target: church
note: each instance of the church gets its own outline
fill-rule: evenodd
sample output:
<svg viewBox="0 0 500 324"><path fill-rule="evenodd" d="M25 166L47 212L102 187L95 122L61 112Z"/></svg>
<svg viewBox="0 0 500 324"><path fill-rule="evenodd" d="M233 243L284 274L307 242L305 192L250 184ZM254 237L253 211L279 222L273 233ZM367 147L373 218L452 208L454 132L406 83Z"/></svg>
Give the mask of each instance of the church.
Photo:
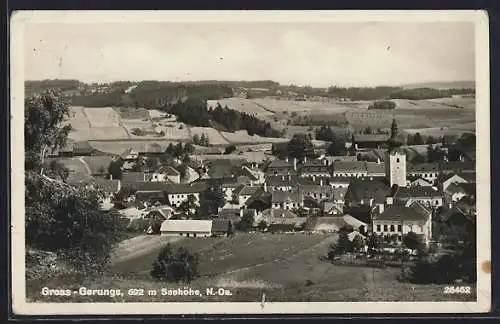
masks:
<svg viewBox="0 0 500 324"><path fill-rule="evenodd" d="M388 149L385 154L385 178L358 178L351 181L345 196L345 206L353 208L364 206L370 211L369 217L372 222L372 231L378 234L388 241L401 242L404 236L409 232L414 232L421 236L423 243L428 244L432 235L431 227L433 210L443 204L442 194L436 188L411 186L407 178L406 153L400 148L401 144L398 140L398 131L395 118L391 127L391 136L388 142Z"/></svg>

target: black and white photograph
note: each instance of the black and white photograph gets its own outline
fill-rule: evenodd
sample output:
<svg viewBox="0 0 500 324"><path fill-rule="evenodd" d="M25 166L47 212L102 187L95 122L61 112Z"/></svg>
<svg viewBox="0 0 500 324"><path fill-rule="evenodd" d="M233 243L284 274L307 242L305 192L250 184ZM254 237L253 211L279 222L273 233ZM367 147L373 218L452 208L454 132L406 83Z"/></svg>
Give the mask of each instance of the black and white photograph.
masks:
<svg viewBox="0 0 500 324"><path fill-rule="evenodd" d="M456 313L487 312L490 308L490 155L488 15L483 11L435 11L178 11L130 12L78 11L18 11L11 20L11 159L12 289L14 313L25 315L124 314L409 313L451 312Z"/></svg>

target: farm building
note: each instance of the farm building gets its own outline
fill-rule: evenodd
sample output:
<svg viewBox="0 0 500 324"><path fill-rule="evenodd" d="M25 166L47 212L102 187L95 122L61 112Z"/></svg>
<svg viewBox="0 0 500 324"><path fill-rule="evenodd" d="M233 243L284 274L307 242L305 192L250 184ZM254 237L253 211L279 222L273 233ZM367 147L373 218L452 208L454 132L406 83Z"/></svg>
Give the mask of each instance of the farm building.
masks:
<svg viewBox="0 0 500 324"><path fill-rule="evenodd" d="M170 166L162 166L155 171L151 173L151 180L149 181L158 182L165 182L180 183L180 172Z"/></svg>
<svg viewBox="0 0 500 324"><path fill-rule="evenodd" d="M297 190L291 192L285 191L274 191L270 194L272 194L272 209L282 209L289 210L305 206L304 205L304 200L303 193Z"/></svg>
<svg viewBox="0 0 500 324"><path fill-rule="evenodd" d="M240 207L242 207L250 198L263 192L264 189L260 186L246 185L242 184L234 189L233 194L232 192L233 198L233 202L234 202Z"/></svg>
<svg viewBox="0 0 500 324"><path fill-rule="evenodd" d="M294 213L284 209L268 209L262 213L262 218L267 225L268 232L278 233L276 232L290 232L295 231L302 230L306 224L307 218L303 217L299 217Z"/></svg>
<svg viewBox="0 0 500 324"><path fill-rule="evenodd" d="M390 137L389 135L385 134L355 134L353 135L354 139L354 146L356 150L361 149L367 149L372 148L379 149L385 146Z"/></svg>
<svg viewBox="0 0 500 324"><path fill-rule="evenodd" d="M355 177L353 178L360 177L368 176L368 172L365 161L358 161L354 162L333 162L333 177Z"/></svg>
<svg viewBox="0 0 500 324"><path fill-rule="evenodd" d="M165 220L161 225L160 230L161 236L174 236L197 237L208 237L212 235L212 220Z"/></svg>
<svg viewBox="0 0 500 324"><path fill-rule="evenodd" d="M166 203L165 190L166 186L164 183L154 182L136 182L128 185L137 190L135 196L136 200L144 202L154 203L158 202L162 203Z"/></svg>
<svg viewBox="0 0 500 324"><path fill-rule="evenodd" d="M149 181L149 176L147 173L143 172L123 172L122 174L121 181L125 184L130 184L138 182L144 182Z"/></svg>
<svg viewBox="0 0 500 324"><path fill-rule="evenodd" d="M206 190L207 186L203 183L198 183L184 184L178 183L180 184L169 184L165 185L165 189L169 203L173 206L179 207L183 202L187 200L189 196L193 195L197 204L199 201L199 197L200 193Z"/></svg>
<svg viewBox="0 0 500 324"><path fill-rule="evenodd" d="M324 160L314 160L304 161L299 167L299 172L301 177L314 177L312 176L321 177L329 177L330 175L330 171L328 166L328 162L325 158Z"/></svg>
<svg viewBox="0 0 500 324"><path fill-rule="evenodd" d="M61 157L72 157L74 153L74 144L70 143L68 143L63 147L58 149L57 152L58 153L57 155Z"/></svg>
<svg viewBox="0 0 500 324"><path fill-rule="evenodd" d="M76 156L88 156L95 155L97 152L90 144L87 140L82 142L78 142L74 143L73 148L73 155Z"/></svg>
<svg viewBox="0 0 500 324"><path fill-rule="evenodd" d="M212 221L212 225L211 232L213 236L226 236L233 232L234 231L234 227L232 222L228 219L213 219Z"/></svg>
<svg viewBox="0 0 500 324"><path fill-rule="evenodd" d="M323 185L323 183L318 184L320 185L299 185L300 188L304 196L307 196L312 198L319 202L325 199L330 199L332 196L333 191L332 187L331 187L327 185Z"/></svg>

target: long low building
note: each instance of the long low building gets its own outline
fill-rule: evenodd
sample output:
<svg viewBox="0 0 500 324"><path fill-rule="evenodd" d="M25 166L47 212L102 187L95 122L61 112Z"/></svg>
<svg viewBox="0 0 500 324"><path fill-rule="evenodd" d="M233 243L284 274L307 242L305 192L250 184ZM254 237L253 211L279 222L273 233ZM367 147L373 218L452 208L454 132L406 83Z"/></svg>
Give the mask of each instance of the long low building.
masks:
<svg viewBox="0 0 500 324"><path fill-rule="evenodd" d="M210 237L212 234L212 220L165 220L161 225L160 231L161 235L166 236L175 236L198 237Z"/></svg>

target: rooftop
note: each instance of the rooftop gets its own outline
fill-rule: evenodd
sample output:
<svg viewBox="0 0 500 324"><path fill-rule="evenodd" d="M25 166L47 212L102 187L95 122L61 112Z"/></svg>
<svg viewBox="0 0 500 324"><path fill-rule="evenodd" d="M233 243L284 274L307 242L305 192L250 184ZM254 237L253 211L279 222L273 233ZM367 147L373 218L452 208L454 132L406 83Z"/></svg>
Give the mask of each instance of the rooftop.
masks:
<svg viewBox="0 0 500 324"><path fill-rule="evenodd" d="M425 186L413 186L409 187L397 187L393 197L398 199L421 198L427 198L442 197L441 193L431 187Z"/></svg>
<svg viewBox="0 0 500 324"><path fill-rule="evenodd" d="M202 233L211 232L212 226L212 220L165 220L161 225L160 232L198 232Z"/></svg>
<svg viewBox="0 0 500 324"><path fill-rule="evenodd" d="M333 164L333 168L334 172L366 172L367 170L366 165L364 161L360 161L350 162L340 161L338 162L334 162Z"/></svg>
<svg viewBox="0 0 500 324"><path fill-rule="evenodd" d="M386 134L354 134L354 141L357 142L378 142L383 143L381 142L386 142L389 140L390 136Z"/></svg>
<svg viewBox="0 0 500 324"><path fill-rule="evenodd" d="M302 201L302 194L297 191L290 192L286 191L273 191L272 194L272 203L294 202L298 202Z"/></svg>
<svg viewBox="0 0 500 324"><path fill-rule="evenodd" d="M431 211L430 211L417 201L415 201L408 206L398 203L390 205L385 206L384 210L381 214L377 212L374 216L374 219L378 220L397 221L405 221L426 222L431 215Z"/></svg>
<svg viewBox="0 0 500 324"><path fill-rule="evenodd" d="M366 202L373 198L375 203L382 203L386 201L386 197L390 195L391 191L390 187L386 184L384 180L378 179L371 180L365 179L352 179L350 184L346 193L346 198L351 201L358 202L362 200Z"/></svg>

